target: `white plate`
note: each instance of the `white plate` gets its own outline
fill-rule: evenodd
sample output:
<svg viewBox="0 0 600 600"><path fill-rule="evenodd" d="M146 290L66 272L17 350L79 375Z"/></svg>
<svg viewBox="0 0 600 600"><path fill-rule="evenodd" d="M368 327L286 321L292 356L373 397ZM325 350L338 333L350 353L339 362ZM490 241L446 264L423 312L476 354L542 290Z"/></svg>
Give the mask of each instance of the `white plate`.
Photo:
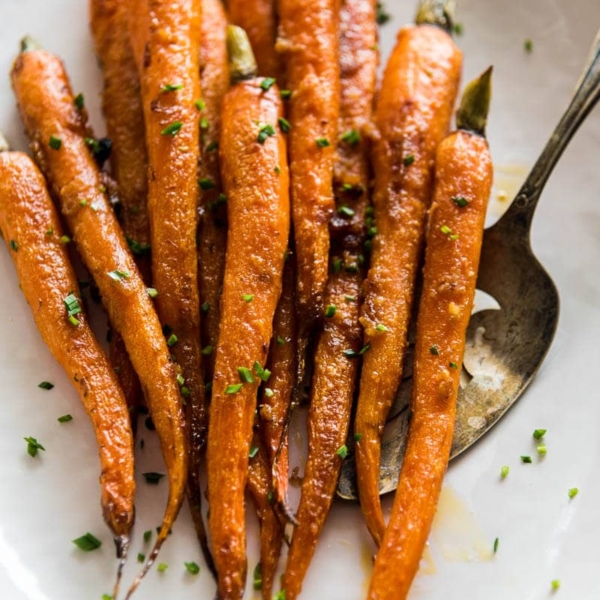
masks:
<svg viewBox="0 0 600 600"><path fill-rule="evenodd" d="M596 370L600 362L600 279L597 266L600 255L600 111L594 112L575 139L545 191L534 225L533 246L561 290L562 308L558 333L546 362L528 392L495 429L449 469L441 506L422 570L414 584L410 599L449 600L543 599L551 596L551 581L558 578L562 584L555 597L584 600L600 599L597 546L600 535L600 398ZM92 432L73 388L41 341L21 292L7 251L0 250L0 362L0 598L10 600L54 600L97 599L110 590L115 564L111 538L100 516L97 454ZM491 0L459 0L459 19L465 31L458 41L465 51L465 81L494 63L494 96L488 135L496 165L496 188L513 194L537 155L566 104L600 20L598 0L530 0L520 3ZM18 149L26 148L8 81L8 72L21 36L28 32L65 60L76 91L83 90L98 132L102 131L98 96L100 80L87 27L87 1L77 0L1 0L0 15L0 127ZM356 505L335 505L304 586L303 597L318 600L356 600L365 596L373 549ZM185 508L160 558L170 566L165 574L151 573L136 595L140 600L213 598L214 586L205 567L198 577L185 574L184 561L202 562ZM138 514L132 556L125 578L129 581L137 569L135 555L142 550L141 533L159 524L166 493L166 483L151 487L139 479ZM387 7L395 18L382 28L382 47L387 56L397 28L412 17L414 1L390 0ZM151 434L141 428L147 450L138 453L138 473L162 468ZM100 550L84 555L70 542L89 530L105 542ZM547 458L537 460L531 433L536 428L547 428ZM23 436L36 436L47 448L36 459L28 457ZM255 524L251 526L249 571L257 560ZM50 380L57 386L49 392L37 388L39 381ZM60 426L55 418L69 412L75 419ZM520 465L520 454L534 455L533 465ZM499 481L500 466L512 467L507 480ZM533 53L524 52L524 40L532 39ZM581 490L571 501L566 492L574 486ZM491 551L495 537L500 539L496 556ZM492 202L491 213L501 211L501 203Z"/></svg>

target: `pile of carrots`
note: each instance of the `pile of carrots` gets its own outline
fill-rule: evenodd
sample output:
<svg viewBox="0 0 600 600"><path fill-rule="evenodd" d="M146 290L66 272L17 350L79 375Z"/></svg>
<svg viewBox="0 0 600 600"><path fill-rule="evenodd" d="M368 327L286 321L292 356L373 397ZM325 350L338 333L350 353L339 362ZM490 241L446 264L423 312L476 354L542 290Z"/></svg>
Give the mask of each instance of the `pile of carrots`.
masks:
<svg viewBox="0 0 600 600"><path fill-rule="evenodd" d="M294 526L278 599L297 599L334 496L343 460L355 460L361 509L378 550L367 599L396 600L407 597L427 539L449 456L466 330L473 303L485 213L493 172L484 132L490 97L491 69L466 87L457 115L457 131L448 134L460 81L462 56L452 39L452 1L421 0L415 24L401 29L377 93L377 6L373 0L227 0L227 11L219 0L90 0L91 29L104 77L103 107L109 139L97 139L89 125L83 94L74 95L61 60L25 37L10 76L33 158L0 145L0 227L41 335L76 387L95 429L101 459L102 511L116 542L119 565L113 598L117 598L134 519L134 427L137 410L146 406L157 431L169 481L169 495L159 536L142 570L125 594L129 598L153 564L186 497L208 567L215 573L219 600L241 600L247 577L244 501L248 490L261 523L260 579L264 599L272 598L286 523ZM411 428L391 518L384 523L378 487L382 431L401 378L412 314L417 314ZM292 410L308 398L308 451L298 508L288 503L288 432ZM75 250L100 293L112 332L108 358L90 329L85 305L70 259ZM205 477L210 518L204 519Z"/></svg>

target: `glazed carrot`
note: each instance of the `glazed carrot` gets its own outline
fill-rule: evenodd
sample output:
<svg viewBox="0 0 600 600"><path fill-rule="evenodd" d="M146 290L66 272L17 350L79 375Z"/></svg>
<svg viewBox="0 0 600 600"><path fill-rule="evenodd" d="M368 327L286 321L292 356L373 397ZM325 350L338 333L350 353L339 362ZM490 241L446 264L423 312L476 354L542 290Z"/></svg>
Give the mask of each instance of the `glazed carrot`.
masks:
<svg viewBox="0 0 600 600"><path fill-rule="evenodd" d="M453 435L461 365L464 352L466 332L473 305L486 210L492 183L492 163L484 132L490 97L491 68L466 88L457 117L458 131L449 135L439 146L436 157L435 191L429 219L422 292L418 314L412 396L412 415L406 451L389 524L376 560L368 596L369 600L401 600L406 598L419 564L435 512L444 474L448 463Z"/></svg>
<svg viewBox="0 0 600 600"><path fill-rule="evenodd" d="M1 152L0 157L0 229L15 265L21 287L43 339L76 388L93 426L99 450L100 462L101 503L104 517L114 536L118 557L121 561L120 571L126 558L134 515L134 499L135 487L134 474L133 439L126 402L115 375L101 347L93 335L82 307L76 275L70 263L66 246L60 242L63 232L59 217L54 208L43 177L27 155L17 152Z"/></svg>
<svg viewBox="0 0 600 600"><path fill-rule="evenodd" d="M78 110L64 67L58 58L48 52L28 49L31 45L24 43L24 49L15 62L10 75L21 115L36 161L46 176L80 255L98 287L113 328L123 337L132 363L140 380L159 439L169 478L170 490L162 527L149 558L150 565L154 560L178 513L184 495L187 460L184 419L176 376L155 310L106 195L100 172L84 140L92 136L83 114Z"/></svg>
<svg viewBox="0 0 600 600"><path fill-rule="evenodd" d="M273 320L273 334L269 352L268 365L271 375L267 387L263 389L259 406L260 428L263 440L267 448L272 474L272 485L275 496L284 513L289 514L287 495L289 475L288 429L296 371L296 320L294 299L295 281L294 259L289 255L284 268L282 292Z"/></svg>
<svg viewBox="0 0 600 600"><path fill-rule="evenodd" d="M200 66L201 0L169 0L158 2L136 0L128 4L130 36L141 85L149 165L148 174L148 208L151 234L153 287L158 290L157 310L163 326L168 329L172 352L183 379L182 392L185 398L188 427L189 465L187 493L191 509L200 512L201 503L200 474L201 461L206 439L207 420L200 337L200 308L196 240L199 199L198 164L200 154Z"/></svg>
<svg viewBox="0 0 600 600"><path fill-rule="evenodd" d="M149 285L151 281L149 254L150 242L146 200L147 194L146 172L147 168L147 155L145 143L145 133L138 75L129 39L126 3L122 0L90 0L90 23L96 50L103 71L104 83L102 107L106 122L107 133L113 145L110 157L111 173L119 187L120 213L120 222L144 281ZM113 332L110 344L110 357L130 408L137 406L143 401L139 381L131 364L121 337Z"/></svg>
<svg viewBox="0 0 600 600"><path fill-rule="evenodd" d="M462 55L442 25L449 25L444 0L425 0L421 5L417 18L418 25L402 28L385 71L374 119L380 137L374 142L373 159L375 182L373 198L376 233L372 241L371 263L365 285L365 298L361 311L361 320L364 330L364 345L371 347L363 358L358 404L354 426L355 435L360 438L356 445L357 482L361 508L370 532L376 543L380 543L384 528L378 485L382 434L385 421L400 383L416 277L420 264L427 209L431 199L435 150L448 129L460 77Z"/></svg>
<svg viewBox="0 0 600 600"><path fill-rule="evenodd" d="M242 599L246 576L244 501L250 447L259 381L269 379L264 369L272 328L273 317L281 291L282 274L289 233L289 183L284 135L278 131L278 120L282 115L282 106L277 85L265 90L261 88L262 79L255 77L256 69L248 40L242 29L231 26L227 29L233 86L226 95L223 103L220 153L222 181L227 198L229 229L226 264L221 303L221 320L212 390L207 452L208 492L211 510L209 522L213 551L218 574L218 595L221 600Z"/></svg>
<svg viewBox="0 0 600 600"><path fill-rule="evenodd" d="M277 34L276 0L228 0L228 7L229 17L232 24L239 26L245 30L250 40L258 67L259 75L267 77L278 78L280 74L280 66L279 57L275 52L275 46Z"/></svg>
<svg viewBox="0 0 600 600"><path fill-rule="evenodd" d="M279 34L277 49L285 66L286 85L293 91L289 103L289 118L291 125L289 149L291 180L291 190L297 269L297 302L299 314L299 343L298 380L303 380L306 352L311 331L316 319L321 316L328 271L329 245L329 219L334 210L332 179L339 110L340 84L339 79L338 42L339 0L278 0Z"/></svg>
<svg viewBox="0 0 600 600"><path fill-rule="evenodd" d="M283 540L284 528L278 517L272 495L272 481L267 452L256 434L251 445L247 484L260 524L260 535L261 541L260 562L255 569L254 585L255 589L260 587L264 600L271 600L273 584L279 560Z"/></svg>
<svg viewBox="0 0 600 600"><path fill-rule="evenodd" d="M334 169L337 211L331 222L333 269L327 282L324 327L317 344L308 418L308 454L302 485L301 499L296 516L297 522L290 547L283 583L287 600L297 598L333 499L342 463L347 454L346 441L362 342L362 331L359 321L359 301L364 270L364 231L365 213L369 203L369 169L368 146L365 136L371 117L375 86L378 55L373 49L377 41L377 31L374 0L345 0L340 15L340 60L341 68L340 137L337 148L338 160Z"/></svg>
<svg viewBox="0 0 600 600"><path fill-rule="evenodd" d="M200 49L201 81L203 100L201 115L201 141L202 153L200 165L201 203L198 242L198 269L200 297L202 302L202 340L206 381L211 381L213 372L215 351L218 336L220 313L220 296L224 270L227 238L227 209L221 186L219 169L218 144L220 129L220 114L223 97L229 86L229 73L226 42L227 19L221 0L203 0L202 35Z"/></svg>

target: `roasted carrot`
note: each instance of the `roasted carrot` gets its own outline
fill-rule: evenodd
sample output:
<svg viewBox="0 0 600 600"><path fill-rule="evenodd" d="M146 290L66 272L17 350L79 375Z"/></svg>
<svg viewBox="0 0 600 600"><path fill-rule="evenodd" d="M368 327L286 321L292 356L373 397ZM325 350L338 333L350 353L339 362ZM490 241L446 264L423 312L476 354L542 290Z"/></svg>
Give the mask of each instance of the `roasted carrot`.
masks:
<svg viewBox="0 0 600 600"><path fill-rule="evenodd" d="M189 467L187 493L190 506L199 513L201 504L200 469L206 438L207 420L200 337L200 308L196 241L199 199L198 164L200 153L200 64L201 0L171 0L160 2L136 0L129 4L129 24L132 46L140 78L148 154L148 208L151 234L153 287L158 290L157 310L163 326L168 329L171 349L183 379L182 394L185 398L188 430ZM206 543L202 532L198 531L204 548ZM202 519L196 519L194 525L199 526Z"/></svg>
<svg viewBox="0 0 600 600"><path fill-rule="evenodd" d="M258 67L258 75L274 78L278 78L280 74L280 65L279 58L275 51L277 32L276 0L228 0L228 7L229 17L232 24L239 26L245 30L250 40Z"/></svg>
<svg viewBox="0 0 600 600"><path fill-rule="evenodd" d="M201 125L201 142L202 152L200 166L201 196L200 218L198 240L198 269L200 297L202 302L202 340L206 381L211 381L214 368L214 359L219 327L220 309L220 298L224 269L227 238L227 215L226 200L222 192L219 169L218 146L220 127L220 114L223 97L229 86L229 72L226 43L227 18L221 0L203 0L202 35L200 49L200 58L202 98Z"/></svg>
<svg viewBox="0 0 600 600"><path fill-rule="evenodd" d="M299 315L298 372L298 384L304 380L306 354L310 336L316 319L321 316L327 277L330 239L328 225L334 206L332 180L339 111L340 91L338 49L339 0L278 0L279 30L277 49L285 66L286 85L293 91L289 103L289 118L291 125L289 146L292 206L297 267L297 302Z"/></svg>
<svg viewBox="0 0 600 600"><path fill-rule="evenodd" d="M143 279L149 286L151 281L149 253L150 243L146 198L147 194L146 172L148 163L145 142L145 133L138 75L129 39L126 1L122 0L90 0L90 24L95 43L95 49L103 71L104 83L102 107L106 122L107 133L113 145L110 157L111 173L118 185L120 206L120 222ZM132 366L120 335L113 333L110 344L110 357L131 410L143 402L139 381Z"/></svg>
<svg viewBox="0 0 600 600"><path fill-rule="evenodd" d="M280 521L272 494L272 482L270 465L267 452L258 435L255 435L251 446L247 484L260 524L260 562L255 569L254 585L255 589L261 588L263 600L271 600L273 584L279 560L284 534L284 524Z"/></svg>
<svg viewBox="0 0 600 600"><path fill-rule="evenodd" d="M345 0L340 15L340 62L341 68L340 137L337 148L338 158L334 169L337 212L331 222L332 239L331 246L333 270L327 283L324 325L317 344L308 418L308 454L302 485L301 499L296 516L297 522L292 539L283 584L288 600L298 596L333 499L342 463L347 453L346 441L362 342L362 331L359 321L359 302L364 269L365 214L369 203L369 163L366 131L370 122L375 88L378 53L373 49L377 41L377 33L374 0Z"/></svg>
<svg viewBox="0 0 600 600"><path fill-rule="evenodd" d="M412 417L405 455L389 524L376 559L368 596L369 600L401 600L406 598L417 570L431 526L449 458L453 435L460 373L465 346L466 331L473 305L486 210L492 183L492 162L484 133L490 98L491 68L467 87L457 115L458 131L451 134L440 144L436 156L435 193L429 219L423 279L423 288L418 312L412 396Z"/></svg>
<svg viewBox="0 0 600 600"><path fill-rule="evenodd" d="M272 328L273 317L281 291L282 274L289 233L289 183L285 137L278 129L278 121L282 116L282 105L276 84L265 91L260 84L265 80L255 77L256 69L249 42L243 30L231 25L227 30L233 87L227 93L223 102L220 153L222 182L227 198L229 230L221 309L221 320L212 390L207 453L208 493L211 510L209 522L214 557L218 575L218 595L221 600L239 599L243 597L246 575L244 500L250 448L259 382L270 375L264 370Z"/></svg>
<svg viewBox="0 0 600 600"><path fill-rule="evenodd" d="M175 372L156 312L107 197L99 170L85 142L86 138L93 137L82 112L78 110L65 70L59 59L50 53L34 49L26 42L12 69L11 78L20 112L35 159L47 178L53 195L60 207L78 251L99 289L112 326L123 338L133 365L140 380L160 442L170 484L169 497L161 530L149 558L149 565L154 561L179 511L184 493L187 468L187 458L184 416Z"/></svg>
<svg viewBox="0 0 600 600"><path fill-rule="evenodd" d="M431 200L435 151L448 128L460 78L462 55L445 29L450 26L445 0L424 0L419 9L416 25L402 28L384 74L374 119L379 135L374 144L373 159L375 182L373 197L375 226L369 272L365 284L365 298L361 311L361 320L364 330L364 345L370 349L363 357L359 396L354 427L355 435L359 440L356 445L357 482L361 508L369 530L378 545L385 527L379 497L378 481L383 427L400 381L416 279L420 264L427 211Z"/></svg>
<svg viewBox="0 0 600 600"><path fill-rule="evenodd" d="M296 349L297 329L294 298L295 286L295 267L293 257L288 254L284 270L282 291L273 321L273 333L269 353L268 363L271 374L267 387L263 388L259 408L260 430L267 449L272 472L272 484L276 499L285 514L289 514L287 495L289 473L288 429L295 379Z"/></svg>
<svg viewBox="0 0 600 600"><path fill-rule="evenodd" d="M43 339L76 388L94 428L100 456L101 503L104 517L114 536L118 557L121 561L120 571L126 558L134 515L134 497L135 493L133 439L126 402L115 375L104 352L91 331L81 303L77 279L69 260L66 246L60 242L63 233L61 223L46 187L44 179L29 157L19 152L1 152L0 157L0 229L15 265L21 287Z"/></svg>

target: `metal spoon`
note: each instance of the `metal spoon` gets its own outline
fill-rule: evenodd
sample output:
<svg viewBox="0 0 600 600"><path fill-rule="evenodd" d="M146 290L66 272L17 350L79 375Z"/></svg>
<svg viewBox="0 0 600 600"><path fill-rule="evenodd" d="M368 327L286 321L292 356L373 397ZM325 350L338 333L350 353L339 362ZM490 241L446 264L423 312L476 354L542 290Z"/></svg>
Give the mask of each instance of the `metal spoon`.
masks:
<svg viewBox="0 0 600 600"><path fill-rule="evenodd" d="M499 309L476 312L472 315L467 334L467 345L464 358L464 369L472 379L459 391L456 422L451 459L459 455L493 427L522 394L539 368L552 342L557 327L559 311L559 297L554 282L533 254L530 243L530 231L534 212L543 189L553 169L575 132L600 98L600 31L595 38L589 60L568 107L518 194L502 218L485 231L477 287L498 301ZM396 403L392 409L382 444L380 479L380 494L396 489L410 421L409 399L412 358L410 350L405 358L408 368ZM350 460L343 465L337 495L347 499L356 499L354 462Z"/></svg>

